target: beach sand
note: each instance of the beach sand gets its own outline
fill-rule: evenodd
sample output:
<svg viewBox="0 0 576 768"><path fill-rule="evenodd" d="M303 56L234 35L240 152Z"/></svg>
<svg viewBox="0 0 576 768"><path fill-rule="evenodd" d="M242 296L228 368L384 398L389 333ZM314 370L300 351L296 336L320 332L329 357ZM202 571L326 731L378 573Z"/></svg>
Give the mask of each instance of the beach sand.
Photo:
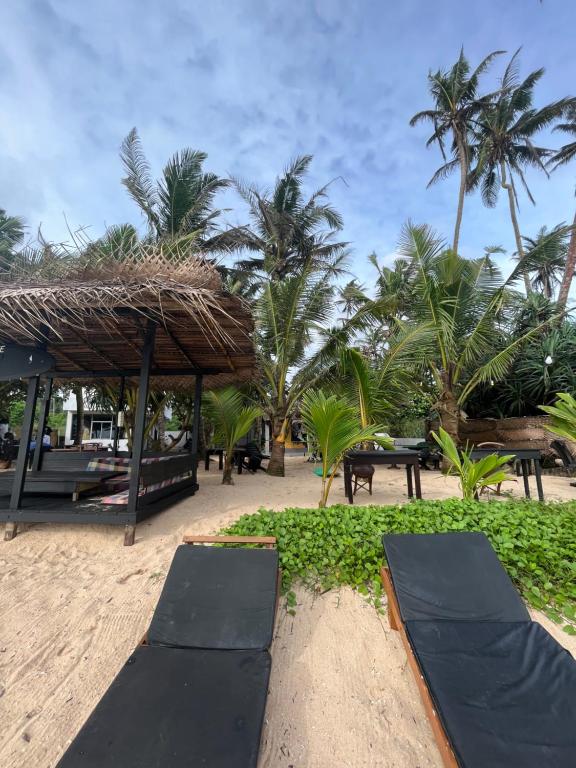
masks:
<svg viewBox="0 0 576 768"><path fill-rule="evenodd" d="M24 529L12 542L0 542L0 765L4 768L49 768L56 764L147 628L175 549L185 532L210 533L261 506L278 509L290 506L317 506L320 481L301 457L288 457L285 479L244 473L233 487L222 486L214 464L209 474L200 469L200 492L137 527L135 547L122 547L123 529L105 526L35 524ZM281 604L272 651L273 665L259 765L263 768L441 768L441 762L397 633L390 631L387 619L349 588L318 595L298 588L296 616L289 615ZM405 471L381 467L376 470L373 496L358 496L358 503L394 503L406 500ZM458 495L457 482L436 472L422 473L425 498L445 498ZM566 478L544 477L546 499L575 498L576 492ZM541 615L533 613L556 638L576 655L576 642ZM336 482L330 499L334 503L344 500L341 479ZM521 483L512 485L516 495L522 492Z"/></svg>

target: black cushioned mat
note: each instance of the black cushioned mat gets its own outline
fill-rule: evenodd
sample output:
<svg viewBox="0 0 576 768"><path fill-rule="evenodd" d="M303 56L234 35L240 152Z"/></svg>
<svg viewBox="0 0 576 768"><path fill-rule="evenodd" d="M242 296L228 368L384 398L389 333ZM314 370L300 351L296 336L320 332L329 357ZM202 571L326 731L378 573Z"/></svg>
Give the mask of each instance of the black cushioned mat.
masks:
<svg viewBox="0 0 576 768"><path fill-rule="evenodd" d="M576 661L536 622L406 622L406 629L417 659L460 764L465 768L574 768L576 764Z"/></svg>
<svg viewBox="0 0 576 768"><path fill-rule="evenodd" d="M392 534L383 536L383 544L400 610L403 620L530 621L530 616L516 589L504 569L486 536L482 533L457 532L436 534Z"/></svg>
<svg viewBox="0 0 576 768"><path fill-rule="evenodd" d="M171 649L147 646L138 648L122 669L59 763L57 768L256 768L270 672L270 657L267 651L256 652Z"/></svg>
<svg viewBox="0 0 576 768"><path fill-rule="evenodd" d="M278 554L276 550L266 549L226 548L181 545L177 549L148 632L148 642L152 645L165 645L173 647L258 650L268 648L272 641L277 589Z"/></svg>

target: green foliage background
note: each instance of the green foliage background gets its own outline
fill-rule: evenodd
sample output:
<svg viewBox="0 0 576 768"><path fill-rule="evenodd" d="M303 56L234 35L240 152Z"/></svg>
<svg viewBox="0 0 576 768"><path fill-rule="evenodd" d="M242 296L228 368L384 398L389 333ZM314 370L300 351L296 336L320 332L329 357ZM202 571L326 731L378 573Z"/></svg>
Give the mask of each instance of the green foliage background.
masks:
<svg viewBox="0 0 576 768"><path fill-rule="evenodd" d="M450 499L439 501L420 501L395 506L359 506L337 505L324 509L289 509L279 512L261 509L258 513L241 517L226 533L240 535L271 535L277 537L284 590L288 590L298 580L315 589L326 590L339 585L349 585L374 598L378 605L382 593L379 572L384 560L381 538L384 533L429 533L451 531L483 531L489 538L505 568L527 602L534 607L545 611L555 623L564 624L566 633L576 634L576 504L542 504L528 501L483 503Z"/></svg>

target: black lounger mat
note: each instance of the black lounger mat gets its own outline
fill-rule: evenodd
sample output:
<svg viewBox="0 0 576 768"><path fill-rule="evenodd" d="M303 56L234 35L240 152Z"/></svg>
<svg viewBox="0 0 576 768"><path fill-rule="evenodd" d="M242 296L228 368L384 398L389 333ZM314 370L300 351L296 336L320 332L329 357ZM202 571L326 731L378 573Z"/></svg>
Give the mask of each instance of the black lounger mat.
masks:
<svg viewBox="0 0 576 768"><path fill-rule="evenodd" d="M59 763L58 768L201 768L256 768L270 672L269 652L213 651L144 647L136 650L120 672Z"/></svg>
<svg viewBox="0 0 576 768"><path fill-rule="evenodd" d="M576 764L576 661L536 622L415 622L406 622L409 639L436 706L462 768L574 768Z"/></svg>
<svg viewBox="0 0 576 768"><path fill-rule="evenodd" d="M165 645L174 647L259 650L270 647L272 641L277 589L278 554L276 550L210 547L181 545L176 552L148 632L148 642L152 645Z"/></svg>
<svg viewBox="0 0 576 768"><path fill-rule="evenodd" d="M418 620L531 621L528 611L485 535L473 531L435 534L392 534L383 536L383 544L403 621Z"/></svg>

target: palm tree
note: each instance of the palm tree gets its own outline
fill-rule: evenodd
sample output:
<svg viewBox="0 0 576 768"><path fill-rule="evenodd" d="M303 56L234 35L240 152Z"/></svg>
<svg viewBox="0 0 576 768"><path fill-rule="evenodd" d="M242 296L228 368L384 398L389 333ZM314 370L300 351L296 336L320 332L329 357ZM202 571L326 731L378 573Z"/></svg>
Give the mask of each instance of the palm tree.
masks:
<svg viewBox="0 0 576 768"><path fill-rule="evenodd" d="M272 427L271 457L268 468L268 474L284 476L285 442L292 414L300 397L314 380L319 366L317 355L306 355L315 334L330 316L334 291L332 283L333 266L322 267L308 261L298 273L290 275L281 280L270 279L263 283L260 294L254 306L257 351L261 377L253 382L253 386Z"/></svg>
<svg viewBox="0 0 576 768"><path fill-rule="evenodd" d="M315 436L322 458L322 488L319 508L325 508L332 483L343 459L345 452L358 444L370 441L375 441L383 444L387 447L392 447L391 442L378 436L377 433L385 430L382 425L375 424L365 427L360 426L358 411L344 399L334 395L327 396L321 390L306 392L302 399L302 417L308 433Z"/></svg>
<svg viewBox="0 0 576 768"><path fill-rule="evenodd" d="M530 74L522 81L518 83L517 62L518 50L513 56L504 73L501 89L495 98L483 106L479 121L473 128L474 141L473 148L476 164L469 176L469 187L480 186L483 202L490 207L494 207L497 201L499 188L506 190L518 256L522 263L524 256L524 248L517 215L518 207L517 180L523 186L530 201L535 204L524 174L525 170L531 167L546 171L544 160L550 156L551 151L534 143L535 136L543 129L553 124L567 109L571 99L562 99L535 110L533 104L535 87L544 74L544 69L538 69ZM531 290L529 276L526 270L523 274L527 295Z"/></svg>
<svg viewBox="0 0 576 768"><path fill-rule="evenodd" d="M231 386L221 390L208 392L205 397L204 407L206 414L215 427L215 441L224 447L225 455L222 484L234 485L232 475L234 448L240 439L246 435L255 421L261 414L261 409L253 405L246 405L243 397L240 392Z"/></svg>
<svg viewBox="0 0 576 768"><path fill-rule="evenodd" d="M538 232L535 238L523 237L523 243L525 248L524 263L531 278L531 286L536 291L541 291L547 300L553 300L556 288L560 283L560 276L565 269L568 244L568 237L572 229L563 225L558 225L550 231L544 226Z"/></svg>
<svg viewBox="0 0 576 768"><path fill-rule="evenodd" d="M274 280L299 273L310 262L320 265L329 265L340 259L348 243L333 240L343 225L342 217L327 200L329 185L323 186L308 197L304 194L303 183L313 157L307 154L292 161L275 183L271 192L259 190L236 180L235 185L241 197L249 206L250 226L234 230L234 236L239 245L259 255L240 261L237 266L244 271L260 273Z"/></svg>
<svg viewBox="0 0 576 768"><path fill-rule="evenodd" d="M24 236L24 220L16 216L9 216L4 209L0 208L0 268L5 269L10 263L14 255L14 248L18 245L22 243Z"/></svg>
<svg viewBox="0 0 576 768"><path fill-rule="evenodd" d="M494 58L504 52L496 51L488 55L470 75L470 65L462 49L456 63L447 71L438 71L428 75L429 89L434 101L434 108L419 112L409 121L412 126L425 121L433 124L433 132L427 142L427 147L438 142L444 162L429 182L428 187L444 178L458 167L460 171L460 180L457 211L452 248L457 253L471 156L469 141L469 134L472 126L482 108L490 96L478 97L479 77L485 72ZM451 139L452 160L447 161L445 142L449 135Z"/></svg>
<svg viewBox="0 0 576 768"><path fill-rule="evenodd" d="M150 166L143 151L137 131L134 127L122 143L120 156L126 174L122 181L128 192L147 219L150 236L158 240L191 235L199 249L207 251L223 248L228 243L225 234L216 232L216 220L221 211L214 208L214 199L217 193L229 185L229 181L203 171L203 164L207 157L205 153L187 148L175 153L166 164L158 181L153 180Z"/></svg>
<svg viewBox="0 0 576 768"><path fill-rule="evenodd" d="M557 304L560 310L564 310L566 306L569 292L576 268L576 214L575 214L571 236L566 258L563 277L559 291ZM576 158L576 140L563 146L551 157L552 171ZM576 104L572 104L566 111L566 121L559 124L554 127L554 131L561 131L572 136L576 136Z"/></svg>
<svg viewBox="0 0 576 768"><path fill-rule="evenodd" d="M427 226L415 226L409 223L404 230L400 249L403 256L411 261L414 267L413 301L408 320L396 320L396 332L390 340L389 365L406 363L431 373L438 395L435 406L444 429L458 443L460 413L467 399L477 386L485 382L503 380L522 345L540 331L544 325L531 328L522 334L502 342L501 326L513 299L510 287L524 267L519 265L507 280L503 281L499 271L492 262L488 253L477 259L464 259L452 250L446 250L444 245Z"/></svg>

